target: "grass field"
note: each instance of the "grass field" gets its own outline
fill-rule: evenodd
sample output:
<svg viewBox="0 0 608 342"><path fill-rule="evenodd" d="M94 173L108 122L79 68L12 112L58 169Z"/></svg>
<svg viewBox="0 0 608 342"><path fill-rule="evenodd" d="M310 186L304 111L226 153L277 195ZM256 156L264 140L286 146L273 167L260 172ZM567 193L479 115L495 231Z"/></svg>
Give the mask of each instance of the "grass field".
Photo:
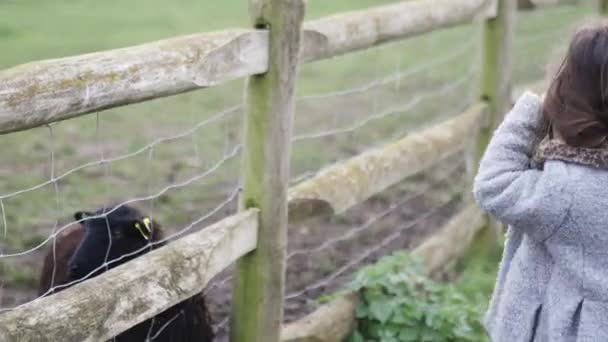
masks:
<svg viewBox="0 0 608 342"><path fill-rule="evenodd" d="M401 136L414 129L457 113L473 100L480 38L478 26L465 26L419 37L385 47L301 67L295 134L300 136L363 125L369 117L380 117L351 132L299 140L293 144L293 177ZM0 3L0 68L6 68L22 63L132 45L182 34L248 26L246 0L209 2L189 0L162 1L156 0L103 1L79 0L5 0ZM176 140L157 145L125 160L95 165L80 170L38 189L1 200L7 225L0 228L0 246L4 252L18 252L33 247L45 239L53 228L69 219L72 212L157 192L167 186L203 173L232 151L239 142L241 111L236 110ZM44 182L82 164L136 152L154 140L189 130L224 109L241 103L243 81L236 81L215 88L105 111L54 125L0 137L0 194L9 194ZM588 8L563 7L541 12L520 15L514 80L522 84L540 78L547 58L563 40L570 25L592 11ZM238 154L212 174L185 187L172 189L145 206L154 207L154 215L174 228L182 227L225 198L238 179ZM0 281L9 286L34 284L37 265L33 258L12 258L0 263ZM391 2L379 0L310 0L306 18L315 18L329 14ZM305 97L353 88L387 77L394 77L382 85L349 94L310 98ZM430 65L415 73L408 72L424 64Z"/></svg>

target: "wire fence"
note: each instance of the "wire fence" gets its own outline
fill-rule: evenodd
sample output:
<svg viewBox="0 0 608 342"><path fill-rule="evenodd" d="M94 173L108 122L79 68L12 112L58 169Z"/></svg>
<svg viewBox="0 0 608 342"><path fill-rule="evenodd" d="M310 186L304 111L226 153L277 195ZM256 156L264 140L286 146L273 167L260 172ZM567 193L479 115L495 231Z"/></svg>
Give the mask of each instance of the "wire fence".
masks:
<svg viewBox="0 0 608 342"><path fill-rule="evenodd" d="M549 8L538 11L521 12L518 16L518 25L516 33L514 46L515 62L513 77L515 85L527 84L541 80L546 79L551 72L554 66L559 64L570 38L577 27L584 23L597 18L597 10L592 4L582 4Z"/></svg>
<svg viewBox="0 0 608 342"><path fill-rule="evenodd" d="M401 138L411 132L434 124L463 111L474 101L474 85L478 45L473 42L448 46L442 44L454 36L454 31L447 34L431 35L377 49L369 50L328 63L304 67L302 74L317 73L315 69L325 70L330 65L349 63L355 65L397 56L391 64L396 68L373 69L365 80L341 86L340 81L317 80L318 85L324 82L337 84L338 90L316 91L298 96L295 131L293 139L292 184L313 176L326 165L349 158L363 151ZM318 298L336 291L346 284L354 272L363 265L371 263L394 250L412 247L426 237L457 209L464 189L465 171L464 145L459 152L433 166L431 170L410 178L338 216L315 220L291 226L289 230L289 240L285 320L291 321L301 318L319 305ZM230 310L232 281L231 270L226 270L206 289L213 314L219 341L227 341ZM402 57L414 48L430 56L422 63ZM431 56L433 49L442 45L447 50L445 54ZM463 28L455 35L462 37L476 30L472 28Z"/></svg>
<svg viewBox="0 0 608 342"><path fill-rule="evenodd" d="M79 227L71 217L75 211L108 208L99 218L106 218L117 205L135 205L164 226L167 236L117 259L109 259L111 244L107 246L103 262L84 277L92 275L148 248L200 229L236 211L237 205L243 107L240 103L241 83L234 82L202 94L189 94L97 114L3 137L5 163L0 164L0 312L9 310L36 298L41 264L46 253L52 253L52 284L57 277L58 241ZM471 35L482 34L477 26L463 26L331 60L304 66L302 70L292 146L292 184L299 183L313 176L324 167L399 138L461 112L475 101L481 39L470 39ZM290 226L285 319L292 321L312 311L319 303L319 299L338 290L348 282L356 270L397 249L411 248L431 234L462 205L467 187L464 145L461 150L418 175L411 177L342 214ZM516 83L539 78L549 50L569 29L562 28L562 18L575 22L592 10L583 8L574 13L558 8L551 20L536 20L533 26L524 18L517 36ZM217 276L205 291L219 341L227 340L232 280L229 269ZM161 324L151 323L146 341L153 341L184 312L179 312ZM82 280L78 279L52 286L41 295L46 295ZM113 236L108 224L107 235Z"/></svg>

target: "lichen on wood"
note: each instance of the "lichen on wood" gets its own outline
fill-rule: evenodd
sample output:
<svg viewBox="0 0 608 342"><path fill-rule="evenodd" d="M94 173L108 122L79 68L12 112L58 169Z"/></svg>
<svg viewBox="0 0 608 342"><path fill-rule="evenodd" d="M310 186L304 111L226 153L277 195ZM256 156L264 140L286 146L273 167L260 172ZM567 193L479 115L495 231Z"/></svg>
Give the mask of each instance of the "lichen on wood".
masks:
<svg viewBox="0 0 608 342"><path fill-rule="evenodd" d="M311 219L321 217L328 217L334 215L331 205L326 201L319 199L303 199L293 198L288 203L289 223L292 224L299 223Z"/></svg>
<svg viewBox="0 0 608 342"><path fill-rule="evenodd" d="M197 34L168 39L131 47L58 59L28 63L0 72L0 134L30 128L108 108L211 86L230 80L265 71L267 67L267 55L268 35L267 31L247 30L232 30L220 32Z"/></svg>
<svg viewBox="0 0 608 342"><path fill-rule="evenodd" d="M424 260L425 270L428 274L433 274L441 270L449 260L454 260L463 255L472 241L476 233L483 227L485 222L483 214L476 204L470 204L451 218L442 228L439 232L425 241L412 252L413 255L421 257Z"/></svg>
<svg viewBox="0 0 608 342"><path fill-rule="evenodd" d="M250 77L247 82L246 101L247 107L246 114L242 171L243 189L241 196L241 207L252 206L260 209L259 243L255 251L241 258L236 264L231 313L230 340L234 342L256 341L279 342L283 315L283 298L285 287L288 211L287 194L289 185L292 130L295 107L295 90L300 52L301 28L305 10L305 0L251 0L252 26L269 28L268 69L266 73Z"/></svg>
<svg viewBox="0 0 608 342"><path fill-rule="evenodd" d="M303 61L307 62L327 58L420 34L447 27L469 22L481 16L485 16L493 4L493 0L419 0L415 1L405 1L358 11L339 14L305 23L303 37Z"/></svg>
<svg viewBox="0 0 608 342"><path fill-rule="evenodd" d="M281 334L281 341L286 342L309 342L340 341L354 329L355 308L358 298L357 293L350 293L331 302L331 305L322 306L311 314L291 324L286 325Z"/></svg>
<svg viewBox="0 0 608 342"><path fill-rule="evenodd" d="M289 191L290 202L297 200L320 200L325 202L331 207L331 211L325 206L318 206L326 212L340 213L376 194L405 178L415 174L431 166L437 161L454 153L461 148L467 139L478 130L482 122L482 116L485 110L485 104L476 104L467 111L438 125L413 133L398 141L377 149L369 151L320 171L318 175L297 185Z"/></svg>
<svg viewBox="0 0 608 342"><path fill-rule="evenodd" d="M184 36L131 47L64 58L29 63L0 71L0 134L27 129L97 111L216 85L223 82L262 73L268 71L268 30L233 30ZM440 28L466 23L480 16L486 16L494 0L436 0L430 1L410 1L327 17L307 23L302 34L301 63L327 58L420 34ZM259 0L251 7L256 11L262 11L261 4Z"/></svg>
<svg viewBox="0 0 608 342"><path fill-rule="evenodd" d="M431 275L438 271L442 271L444 266L463 255L472 241L474 236L484 226L483 214L474 203L470 203L457 213L441 227L439 231L412 251L413 255L420 257L424 260L424 270L426 274ZM283 330L282 337L282 342L330 342L341 341L349 335L355 325L355 309L358 298L357 294L351 292L317 308L314 312L299 320L286 325Z"/></svg>
<svg viewBox="0 0 608 342"><path fill-rule="evenodd" d="M227 218L198 232L188 235L95 277L51 296L40 298L0 315L0 342L85 341L104 341L202 291L211 278L227 267L239 257L256 249L258 210L251 210Z"/></svg>

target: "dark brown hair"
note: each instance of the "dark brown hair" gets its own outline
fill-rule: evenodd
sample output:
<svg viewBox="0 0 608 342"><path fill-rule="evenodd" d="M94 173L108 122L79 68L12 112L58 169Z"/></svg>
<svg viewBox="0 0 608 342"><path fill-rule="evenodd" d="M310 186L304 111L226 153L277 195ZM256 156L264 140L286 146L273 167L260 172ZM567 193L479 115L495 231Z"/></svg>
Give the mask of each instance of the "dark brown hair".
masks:
<svg viewBox="0 0 608 342"><path fill-rule="evenodd" d="M575 34L569 46L567 53L551 83L545 97L543 108L543 115L547 132L557 132L568 145L580 147L597 147L608 141L608 22L604 21L580 28Z"/></svg>

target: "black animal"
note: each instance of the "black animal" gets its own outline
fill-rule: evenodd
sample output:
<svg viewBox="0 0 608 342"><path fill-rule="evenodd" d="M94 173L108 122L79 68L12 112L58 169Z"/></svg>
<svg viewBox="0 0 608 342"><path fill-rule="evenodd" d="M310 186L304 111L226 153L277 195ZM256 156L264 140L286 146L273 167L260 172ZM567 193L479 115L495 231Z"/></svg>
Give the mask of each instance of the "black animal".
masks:
<svg viewBox="0 0 608 342"><path fill-rule="evenodd" d="M73 217L79 222L74 224L58 237L55 246L55 252L51 249L46 255L41 273L39 291L41 295L60 291L76 283L96 276L164 244L159 242L163 237L162 229L159 224L131 206L117 206L92 212L76 212ZM212 341L214 336L209 314L202 294L198 294L135 326L115 337L114 342L139 342L150 341L167 342Z"/></svg>

